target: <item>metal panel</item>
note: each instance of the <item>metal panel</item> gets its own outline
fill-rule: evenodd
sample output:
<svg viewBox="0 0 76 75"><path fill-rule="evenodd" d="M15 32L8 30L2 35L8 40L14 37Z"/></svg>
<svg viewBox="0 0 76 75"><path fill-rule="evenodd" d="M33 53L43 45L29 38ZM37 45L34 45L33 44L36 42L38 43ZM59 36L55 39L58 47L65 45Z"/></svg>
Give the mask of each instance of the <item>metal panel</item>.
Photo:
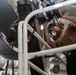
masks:
<svg viewBox="0 0 76 75"><path fill-rule="evenodd" d="M11 60L18 60L18 53L11 48L10 47L4 39L0 36L0 55L5 58Z"/></svg>
<svg viewBox="0 0 76 75"><path fill-rule="evenodd" d="M7 0L0 0L0 31L2 31L6 36L11 37L9 36L14 36L14 32L11 30L10 31L10 26L17 18L17 16L14 11L11 5L8 4Z"/></svg>

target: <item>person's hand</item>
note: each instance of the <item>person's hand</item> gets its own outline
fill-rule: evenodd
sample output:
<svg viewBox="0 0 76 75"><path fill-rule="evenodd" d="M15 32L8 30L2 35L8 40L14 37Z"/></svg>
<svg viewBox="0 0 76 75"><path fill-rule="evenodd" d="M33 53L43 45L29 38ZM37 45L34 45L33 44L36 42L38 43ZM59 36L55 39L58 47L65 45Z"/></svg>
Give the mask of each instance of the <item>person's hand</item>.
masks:
<svg viewBox="0 0 76 75"><path fill-rule="evenodd" d="M48 19L44 19L42 23L43 25L47 25L48 21Z"/></svg>
<svg viewBox="0 0 76 75"><path fill-rule="evenodd" d="M47 19L46 21L44 21L43 25L45 26L46 24L46 27L48 23Z"/></svg>

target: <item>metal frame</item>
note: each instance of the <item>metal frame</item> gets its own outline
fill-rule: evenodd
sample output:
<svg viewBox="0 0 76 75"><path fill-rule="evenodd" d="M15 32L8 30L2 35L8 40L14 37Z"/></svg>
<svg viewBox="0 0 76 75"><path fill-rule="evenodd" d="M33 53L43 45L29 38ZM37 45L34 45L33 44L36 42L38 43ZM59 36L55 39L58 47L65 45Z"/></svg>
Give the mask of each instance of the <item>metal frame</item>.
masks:
<svg viewBox="0 0 76 75"><path fill-rule="evenodd" d="M19 65L19 75L24 75L23 72L23 68L22 64L23 60L22 51L23 50L22 45L22 29L23 21L19 23L18 30L18 46L19 52L18 53Z"/></svg>
<svg viewBox="0 0 76 75"><path fill-rule="evenodd" d="M61 52L72 50L75 50L76 48L76 44L72 44L74 45L70 45L57 48L50 49L37 52L29 53L28 54L28 59L31 59L37 57L43 56L47 55L51 53L51 54Z"/></svg>
<svg viewBox="0 0 76 75"><path fill-rule="evenodd" d="M47 73L42 70L32 63L33 62L28 61L29 66L35 70L42 75L49 75Z"/></svg>
<svg viewBox="0 0 76 75"><path fill-rule="evenodd" d="M40 13L42 13L47 11L53 10L67 5L73 4L73 3L76 3L76 0L70 0L47 7L46 7L42 9L38 9L38 10L36 10L30 13L26 18L24 22L24 25L23 25L23 38L22 38L22 25L21 24L23 24L22 22L21 24L20 23L18 28L18 37L19 39L18 39L19 54L20 54L20 52L21 52L21 55L19 55L19 59L20 61L18 61L22 63L22 56L21 55L22 55L22 52L21 51L23 50L23 54L24 56L23 56L24 64L23 65L24 65L24 70L23 71L19 68L19 71L20 72L19 75L28 75L28 47L27 47L27 26L28 26L28 22L32 16L33 17L35 15ZM36 36L36 38L38 38L41 41L42 39L40 39L42 37L38 36L36 32L34 32L34 35ZM33 32L35 30L31 29L31 27L28 27L28 29L30 30L30 32ZM51 47L47 44L49 49ZM19 67L21 67L21 65L19 64ZM22 74L22 71L24 74ZM22 45L24 46L22 47ZM47 51L45 52L46 53ZM20 50L22 50L20 51ZM21 26L20 25L21 25ZM39 37L40 37L40 38ZM46 44L45 45L46 45ZM53 51L52 51L53 52ZM21 72L20 71L21 71Z"/></svg>

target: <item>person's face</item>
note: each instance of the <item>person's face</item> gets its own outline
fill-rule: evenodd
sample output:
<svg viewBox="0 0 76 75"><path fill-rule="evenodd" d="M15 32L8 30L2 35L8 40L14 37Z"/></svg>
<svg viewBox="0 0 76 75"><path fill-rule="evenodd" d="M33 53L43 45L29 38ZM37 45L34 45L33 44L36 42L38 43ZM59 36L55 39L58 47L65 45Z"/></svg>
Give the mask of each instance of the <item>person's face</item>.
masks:
<svg viewBox="0 0 76 75"><path fill-rule="evenodd" d="M53 31L56 31L57 32L61 30L58 26L54 26L50 29Z"/></svg>
<svg viewBox="0 0 76 75"><path fill-rule="evenodd" d="M51 29L52 36L53 35L55 36L61 33L62 31L62 29L57 26L53 26Z"/></svg>

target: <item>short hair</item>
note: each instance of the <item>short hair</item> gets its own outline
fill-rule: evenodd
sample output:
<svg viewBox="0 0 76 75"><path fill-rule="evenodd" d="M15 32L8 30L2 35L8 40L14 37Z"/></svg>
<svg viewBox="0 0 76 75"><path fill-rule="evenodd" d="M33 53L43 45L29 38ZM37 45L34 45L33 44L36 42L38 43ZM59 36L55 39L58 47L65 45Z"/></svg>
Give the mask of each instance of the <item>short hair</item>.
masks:
<svg viewBox="0 0 76 75"><path fill-rule="evenodd" d="M48 32L50 32L50 29L54 27L55 26L59 27L60 29L64 29L64 24L62 23L58 25L58 23L52 23L50 24L49 24L48 28Z"/></svg>

